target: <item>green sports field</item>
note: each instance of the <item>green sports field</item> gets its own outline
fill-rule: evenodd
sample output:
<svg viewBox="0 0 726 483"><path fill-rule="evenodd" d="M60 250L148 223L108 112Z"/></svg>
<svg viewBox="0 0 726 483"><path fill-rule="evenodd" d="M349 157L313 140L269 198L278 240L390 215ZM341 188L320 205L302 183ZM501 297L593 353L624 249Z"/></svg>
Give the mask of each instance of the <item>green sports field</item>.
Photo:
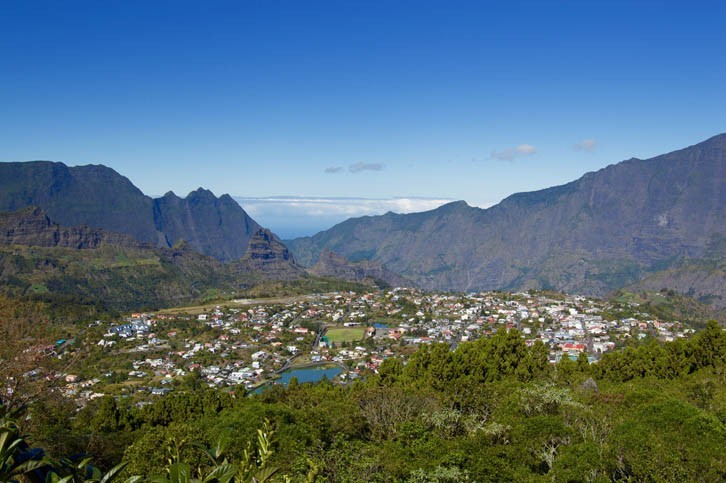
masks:
<svg viewBox="0 0 726 483"><path fill-rule="evenodd" d="M349 342L354 342L363 340L366 328L364 327L328 327L326 334L325 334L330 341L334 343Z"/></svg>

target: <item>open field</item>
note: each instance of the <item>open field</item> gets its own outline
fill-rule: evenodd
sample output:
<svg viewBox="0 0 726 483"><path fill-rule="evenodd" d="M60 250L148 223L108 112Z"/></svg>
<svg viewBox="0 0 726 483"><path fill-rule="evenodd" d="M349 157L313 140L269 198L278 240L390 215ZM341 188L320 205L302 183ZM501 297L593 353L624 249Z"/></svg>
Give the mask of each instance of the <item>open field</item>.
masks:
<svg viewBox="0 0 726 483"><path fill-rule="evenodd" d="M325 335L332 343L350 342L355 342L363 340L366 328L364 327L328 327L327 331Z"/></svg>
<svg viewBox="0 0 726 483"><path fill-rule="evenodd" d="M223 307L236 307L260 305L289 304L312 298L312 296L306 295L297 295L295 296L249 299L238 299L212 302L202 305L186 306L162 309L158 311L160 313L174 315L184 314L197 315L203 313L207 313L213 310L218 306Z"/></svg>

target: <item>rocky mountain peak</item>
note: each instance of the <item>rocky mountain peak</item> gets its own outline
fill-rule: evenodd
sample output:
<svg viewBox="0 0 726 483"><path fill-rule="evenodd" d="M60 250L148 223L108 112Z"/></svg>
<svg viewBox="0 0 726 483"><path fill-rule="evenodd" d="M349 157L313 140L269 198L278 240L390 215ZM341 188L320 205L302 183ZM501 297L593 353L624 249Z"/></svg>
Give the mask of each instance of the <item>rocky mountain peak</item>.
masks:
<svg viewBox="0 0 726 483"><path fill-rule="evenodd" d="M280 280L297 278L304 273L304 269L297 265L292 255L285 245L268 229L264 228L258 228L252 235L249 241L247 250L241 261L248 269L263 272L276 279Z"/></svg>

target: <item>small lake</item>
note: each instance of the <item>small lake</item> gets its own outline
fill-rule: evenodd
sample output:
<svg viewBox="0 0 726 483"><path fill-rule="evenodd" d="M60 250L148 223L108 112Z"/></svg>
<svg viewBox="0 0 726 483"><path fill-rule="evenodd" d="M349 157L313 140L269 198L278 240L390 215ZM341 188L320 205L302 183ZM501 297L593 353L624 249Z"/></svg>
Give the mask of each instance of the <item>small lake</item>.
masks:
<svg viewBox="0 0 726 483"><path fill-rule="evenodd" d="M296 377L299 383L304 383L317 382L321 380L325 377L331 379L343 372L342 368L338 366L322 365L309 367L288 369L280 374L280 378L275 380L274 383L286 386L288 385L292 377ZM253 393L258 394L270 386L267 384L254 389Z"/></svg>
<svg viewBox="0 0 726 483"><path fill-rule="evenodd" d="M280 374L280 379L276 380L276 383L286 385L288 384L292 377L296 377L299 383L316 382L320 381L324 376L330 379L338 375L342 372L342 368L338 366L329 366L323 365L304 368L288 369Z"/></svg>

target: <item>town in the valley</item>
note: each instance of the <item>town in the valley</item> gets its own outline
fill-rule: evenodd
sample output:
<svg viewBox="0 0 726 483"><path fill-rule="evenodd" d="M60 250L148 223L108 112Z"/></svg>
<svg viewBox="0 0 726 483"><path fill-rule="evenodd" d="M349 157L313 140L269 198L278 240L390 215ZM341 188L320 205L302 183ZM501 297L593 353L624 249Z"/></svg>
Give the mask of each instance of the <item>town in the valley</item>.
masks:
<svg viewBox="0 0 726 483"><path fill-rule="evenodd" d="M344 385L375 372L386 358L399 358L403 361L422 344L445 343L453 350L461 343L491 336L498 330L518 330L528 345L540 342L547 346L552 364L565 357L596 363L603 353L621 349L633 341L651 336L665 342L689 336L694 330L683 323L661 321L641 310L636 303L612 303L586 297L543 292L525 293L490 292L466 294L439 294L404 288L365 293L339 292L272 300L236 300L214 306L131 314L123 320L92 323L68 339L59 340L45 351L52 357L71 359L76 352L86 351L84 359L69 365L66 373L55 374L65 395L81 403L105 395L132 397L141 405L180 388L219 387L240 394L263 391L274 384L287 384L293 375L300 383L325 378Z"/></svg>

